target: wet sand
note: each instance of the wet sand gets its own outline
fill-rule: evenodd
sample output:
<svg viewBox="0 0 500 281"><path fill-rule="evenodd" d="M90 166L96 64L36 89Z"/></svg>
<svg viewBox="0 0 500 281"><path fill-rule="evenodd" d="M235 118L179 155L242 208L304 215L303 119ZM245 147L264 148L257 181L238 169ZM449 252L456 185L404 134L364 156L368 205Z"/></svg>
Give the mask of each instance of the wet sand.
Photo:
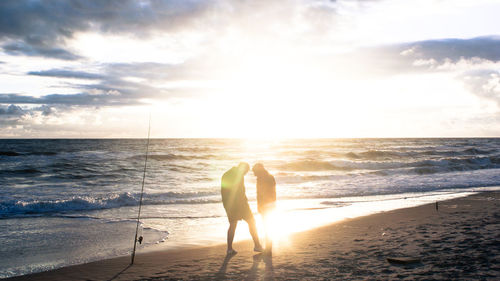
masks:
<svg viewBox="0 0 500 281"><path fill-rule="evenodd" d="M137 254L134 266L129 266L130 257L123 257L63 268L52 271L12 278L8 280L205 280L328 280L332 279L347 280L500 280L500 192L483 192L471 196L439 202L437 211L435 204L391 211L348 220L308 231L291 235L286 243L281 243L275 247L272 257L255 254L251 241L244 241L234 244L238 254L230 258L225 257L225 245L190 249ZM389 263L387 258L410 258L404 263ZM243 222L239 227L247 228Z"/></svg>

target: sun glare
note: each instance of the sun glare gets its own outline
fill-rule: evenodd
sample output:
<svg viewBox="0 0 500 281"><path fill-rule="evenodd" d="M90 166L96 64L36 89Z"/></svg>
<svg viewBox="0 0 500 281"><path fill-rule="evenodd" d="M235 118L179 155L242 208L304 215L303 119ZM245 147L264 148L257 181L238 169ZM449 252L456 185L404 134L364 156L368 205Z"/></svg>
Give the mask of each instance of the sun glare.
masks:
<svg viewBox="0 0 500 281"><path fill-rule="evenodd" d="M315 66L285 57L261 57L257 55L251 55L240 65L230 71L225 78L216 104L223 104L227 114L239 119L239 128L235 128L236 137L255 138L274 138L314 136L321 136L326 120L334 120L329 125L335 125L335 120L340 118L345 113L345 103L350 104L354 102L349 95L343 94L348 92L347 83L340 81L336 81L331 77L327 79L325 73L320 73Z"/></svg>

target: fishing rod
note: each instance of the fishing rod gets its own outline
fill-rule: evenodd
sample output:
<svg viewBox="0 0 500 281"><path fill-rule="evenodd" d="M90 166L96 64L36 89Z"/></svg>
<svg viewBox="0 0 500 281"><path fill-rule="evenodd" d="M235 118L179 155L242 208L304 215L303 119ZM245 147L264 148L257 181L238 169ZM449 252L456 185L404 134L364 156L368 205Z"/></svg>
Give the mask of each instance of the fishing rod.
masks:
<svg viewBox="0 0 500 281"><path fill-rule="evenodd" d="M143 238L141 235L138 239L138 231L140 220L140 216L141 212L143 195L144 189L146 172L149 148L150 135L151 121L151 112L149 115L148 135L147 140L146 151L144 167L143 175L141 192L137 220L135 236L134 241L133 251L131 257L131 266L134 262L135 255L136 249L136 245L138 241L141 245L142 243Z"/></svg>

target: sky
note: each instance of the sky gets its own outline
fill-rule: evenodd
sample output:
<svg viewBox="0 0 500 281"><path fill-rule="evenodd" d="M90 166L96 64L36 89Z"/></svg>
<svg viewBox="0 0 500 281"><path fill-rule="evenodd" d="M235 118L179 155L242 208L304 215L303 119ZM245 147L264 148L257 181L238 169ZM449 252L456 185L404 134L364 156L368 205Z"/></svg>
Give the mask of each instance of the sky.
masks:
<svg viewBox="0 0 500 281"><path fill-rule="evenodd" d="M149 115L151 116L151 137L297 138L408 137L500 137L500 1L484 0L266 0L243 1L237 0L168 0L164 1L130 0L103 1L95 0L1 0L0 5L0 138L143 138L147 136Z"/></svg>

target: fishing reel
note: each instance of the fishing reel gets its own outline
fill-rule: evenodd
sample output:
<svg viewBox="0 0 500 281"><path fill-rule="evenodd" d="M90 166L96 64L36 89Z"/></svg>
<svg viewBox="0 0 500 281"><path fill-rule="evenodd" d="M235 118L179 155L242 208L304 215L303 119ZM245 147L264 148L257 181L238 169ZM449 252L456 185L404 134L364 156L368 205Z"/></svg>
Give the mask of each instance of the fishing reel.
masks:
<svg viewBox="0 0 500 281"><path fill-rule="evenodd" d="M139 244L142 244L143 238L143 236L139 236L136 241L137 242L139 242Z"/></svg>

